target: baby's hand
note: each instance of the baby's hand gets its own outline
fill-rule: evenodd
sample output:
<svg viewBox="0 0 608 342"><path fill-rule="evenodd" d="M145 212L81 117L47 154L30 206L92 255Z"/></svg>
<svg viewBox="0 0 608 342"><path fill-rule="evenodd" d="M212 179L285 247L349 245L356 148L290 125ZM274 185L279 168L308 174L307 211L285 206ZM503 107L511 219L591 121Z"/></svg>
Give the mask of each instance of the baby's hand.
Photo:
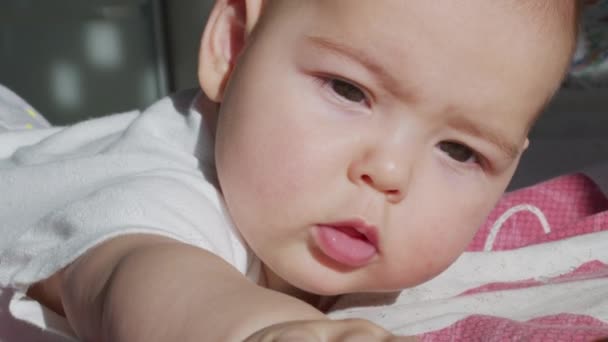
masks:
<svg viewBox="0 0 608 342"><path fill-rule="evenodd" d="M395 336L382 328L366 320L360 319L349 319L347 320L329 320L297 321L278 324L262 329L249 337L245 342L286 342L290 341L307 342L342 342L371 341L394 342L413 342L418 340L414 337L403 337Z"/></svg>

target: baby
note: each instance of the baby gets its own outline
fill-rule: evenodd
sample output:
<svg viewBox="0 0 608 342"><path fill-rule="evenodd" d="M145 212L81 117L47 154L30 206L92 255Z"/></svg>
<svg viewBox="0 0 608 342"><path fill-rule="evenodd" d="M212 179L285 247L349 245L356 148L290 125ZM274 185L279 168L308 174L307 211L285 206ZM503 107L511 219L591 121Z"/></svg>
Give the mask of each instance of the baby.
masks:
<svg viewBox="0 0 608 342"><path fill-rule="evenodd" d="M201 42L199 73L202 94L183 93L161 101L141 114L129 113L87 121L69 128L56 128L27 133L0 161L2 235L8 237L0 250L0 285L13 287L66 318L75 334L84 341L285 341L389 340L398 338L369 322L360 320L330 321L323 313L330 297L346 293L391 291L415 286L441 273L461 254L507 186L528 143L526 134L558 87L570 62L576 34L577 4L572 0L365 1L337 0L217 0ZM35 193L23 196L25 185ZM18 141L18 132L8 138Z"/></svg>

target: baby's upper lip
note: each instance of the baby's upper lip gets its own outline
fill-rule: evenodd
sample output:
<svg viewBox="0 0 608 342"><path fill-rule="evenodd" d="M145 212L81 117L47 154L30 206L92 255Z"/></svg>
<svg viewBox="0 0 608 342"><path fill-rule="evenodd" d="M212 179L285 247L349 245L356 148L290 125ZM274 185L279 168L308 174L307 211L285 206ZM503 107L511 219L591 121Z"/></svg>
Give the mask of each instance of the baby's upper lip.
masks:
<svg viewBox="0 0 608 342"><path fill-rule="evenodd" d="M361 234L362 234L377 250L379 246L378 229L375 225L367 223L367 222L361 219L355 218L357 219L351 219L328 223L326 223L320 225L325 226L343 230L344 229L352 229Z"/></svg>

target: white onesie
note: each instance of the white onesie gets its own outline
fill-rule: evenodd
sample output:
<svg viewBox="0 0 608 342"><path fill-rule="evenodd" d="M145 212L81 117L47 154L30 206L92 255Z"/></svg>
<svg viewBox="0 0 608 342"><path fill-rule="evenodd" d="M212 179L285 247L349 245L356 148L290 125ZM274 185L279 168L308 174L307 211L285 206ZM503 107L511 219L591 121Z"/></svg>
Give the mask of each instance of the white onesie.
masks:
<svg viewBox="0 0 608 342"><path fill-rule="evenodd" d="M197 92L188 91L163 99L143 112L129 112L83 122L70 127L0 133L0 291L11 291L10 308L13 314L44 328L49 328L49 313L35 302L27 299L23 294L31 284L48 277L93 247L110 238L123 234L146 233L167 236L210 251L224 259L252 280L257 281L260 264L244 243L229 218L218 188L213 156L213 143L201 114L195 107Z"/></svg>

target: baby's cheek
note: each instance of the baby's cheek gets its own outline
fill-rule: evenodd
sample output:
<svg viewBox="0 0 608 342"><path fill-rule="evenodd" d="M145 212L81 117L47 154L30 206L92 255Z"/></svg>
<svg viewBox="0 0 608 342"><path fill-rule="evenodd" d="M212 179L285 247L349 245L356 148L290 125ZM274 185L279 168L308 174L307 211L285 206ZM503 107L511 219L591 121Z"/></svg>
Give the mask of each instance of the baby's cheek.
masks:
<svg viewBox="0 0 608 342"><path fill-rule="evenodd" d="M438 243L434 241L428 245L428 246L421 261L421 276L428 279L435 276L443 271L453 263L460 253L461 249L459 248L460 244L457 245L453 243Z"/></svg>
<svg viewBox="0 0 608 342"><path fill-rule="evenodd" d="M254 196L259 200L263 199L281 205L293 204L294 197L302 196L310 186L307 181L308 173L304 167L290 160L279 160L271 165L275 165L267 170L263 170L251 179L251 184L255 187Z"/></svg>
<svg viewBox="0 0 608 342"><path fill-rule="evenodd" d="M418 259L420 276L426 280L435 276L443 271L451 265L463 252L474 234L475 229L471 229L468 225L459 227L453 226L438 225L435 229L429 229L427 233L420 237L417 245L417 254L421 257Z"/></svg>

